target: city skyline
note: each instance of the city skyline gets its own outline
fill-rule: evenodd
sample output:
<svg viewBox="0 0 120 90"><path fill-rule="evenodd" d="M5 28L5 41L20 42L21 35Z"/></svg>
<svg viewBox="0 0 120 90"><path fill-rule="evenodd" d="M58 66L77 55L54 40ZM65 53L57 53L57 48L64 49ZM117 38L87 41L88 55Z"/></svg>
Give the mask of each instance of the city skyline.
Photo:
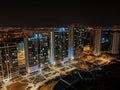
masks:
<svg viewBox="0 0 120 90"><path fill-rule="evenodd" d="M78 75L80 79L79 81L83 80L83 77L78 73L76 73L76 70L84 73L85 72L90 73L88 72L104 71L104 67L108 67L112 67L113 64L119 64L120 48L119 49L120 41L120 27L99 27L95 28L73 24L67 27L60 27L54 28L56 27L50 28L52 27L38 28L15 28L1 27L0 42L0 89L4 90L4 88L8 90L13 89L11 90L16 90L16 85L20 85L21 86L19 90L24 90L30 86L31 90L36 90L47 83L52 80L54 81L54 79L58 81L62 80L65 84L64 79L65 80L63 76L72 75L72 72ZM26 84L19 84L23 82L26 82ZM94 77L99 78L96 74ZM78 88L82 88L80 87L78 85ZM109 68L109 70L113 71ZM77 80L79 79L75 79L75 81ZM62 87L65 88L66 86Z"/></svg>
<svg viewBox="0 0 120 90"><path fill-rule="evenodd" d="M67 1L51 1L53 0L48 1L44 0L44 2L40 0L38 1L34 0L21 0L7 1L5 0L0 2L0 90L46 90L98 90L96 89L103 90L109 89L110 90L115 90L119 88L120 74L120 28L120 7L118 2L109 1L95 1L79 0L79 2L75 0Z"/></svg>
<svg viewBox="0 0 120 90"><path fill-rule="evenodd" d="M120 23L120 18L119 7L117 3L118 2L105 2L101 1L95 2L97 1L91 1L71 2L69 1L68 3L64 2L49 2L45 3L37 1L15 1L12 1L8 2L1 2L0 7L0 13L1 11L0 20L0 26L14 26L29 27L33 27L52 26L65 26L74 23L80 23L86 25L88 25L108 26L106 25L110 26L119 25Z"/></svg>

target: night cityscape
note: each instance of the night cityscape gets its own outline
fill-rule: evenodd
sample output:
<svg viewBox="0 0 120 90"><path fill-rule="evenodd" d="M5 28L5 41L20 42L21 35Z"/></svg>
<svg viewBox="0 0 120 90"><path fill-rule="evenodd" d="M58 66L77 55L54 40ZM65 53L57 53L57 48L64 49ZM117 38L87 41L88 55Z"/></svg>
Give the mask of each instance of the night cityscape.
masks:
<svg viewBox="0 0 120 90"><path fill-rule="evenodd" d="M120 18L119 7L117 2L84 2L68 3L56 2L44 3L36 1L23 1L14 1L9 2L1 2L0 7L0 13L1 11L0 20L0 90L119 90L120 88L119 84L120 78Z"/></svg>

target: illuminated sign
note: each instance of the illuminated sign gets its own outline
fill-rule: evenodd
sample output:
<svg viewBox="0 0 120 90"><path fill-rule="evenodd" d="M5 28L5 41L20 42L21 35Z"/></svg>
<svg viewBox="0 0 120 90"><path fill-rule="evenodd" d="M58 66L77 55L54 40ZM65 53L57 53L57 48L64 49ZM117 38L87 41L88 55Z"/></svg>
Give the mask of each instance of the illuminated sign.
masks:
<svg viewBox="0 0 120 90"><path fill-rule="evenodd" d="M30 73L35 72L39 70L38 65L37 66L29 67L28 72Z"/></svg>

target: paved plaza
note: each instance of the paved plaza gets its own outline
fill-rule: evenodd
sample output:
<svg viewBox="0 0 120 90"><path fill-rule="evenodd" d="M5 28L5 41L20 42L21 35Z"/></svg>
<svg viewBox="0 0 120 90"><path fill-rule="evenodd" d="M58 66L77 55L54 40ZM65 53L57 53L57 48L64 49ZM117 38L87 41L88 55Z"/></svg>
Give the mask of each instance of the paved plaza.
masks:
<svg viewBox="0 0 120 90"><path fill-rule="evenodd" d="M27 88L28 83L27 83L16 82L11 84L7 86L6 85L7 90L25 90L26 86Z"/></svg>

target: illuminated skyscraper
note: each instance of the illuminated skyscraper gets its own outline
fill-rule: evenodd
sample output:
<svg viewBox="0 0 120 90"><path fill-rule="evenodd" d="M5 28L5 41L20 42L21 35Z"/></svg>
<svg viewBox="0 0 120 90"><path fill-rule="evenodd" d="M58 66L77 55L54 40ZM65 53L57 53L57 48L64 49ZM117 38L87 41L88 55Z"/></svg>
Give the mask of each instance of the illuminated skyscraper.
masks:
<svg viewBox="0 0 120 90"><path fill-rule="evenodd" d="M1 54L0 52L1 56L0 54L1 58L0 57L1 60L1 65L2 63L1 71L2 69L1 75L2 73L3 78L10 78L14 77L14 76L19 74L18 57L17 59L17 43L13 42L5 42L0 44L1 45L0 50Z"/></svg>
<svg viewBox="0 0 120 90"><path fill-rule="evenodd" d="M69 28L69 59L72 60L72 59L80 57L80 56L83 51L83 47L86 45L90 44L90 36L89 32L84 26L78 25L71 25Z"/></svg>
<svg viewBox="0 0 120 90"><path fill-rule="evenodd" d="M110 52L110 47L112 46L111 43L112 39L112 35L110 34L112 34L112 30L108 29L102 29L101 32L101 47L100 51L103 52Z"/></svg>
<svg viewBox="0 0 120 90"><path fill-rule="evenodd" d="M19 73L22 74L26 72L26 64L25 55L24 42L22 40L19 44L18 42L18 49L17 53L18 59Z"/></svg>
<svg viewBox="0 0 120 90"><path fill-rule="evenodd" d="M27 68L28 72L33 72L38 71L39 67L43 67L46 62L49 62L48 58L49 56L48 57L49 45L49 40L48 36L47 36L43 34L37 33L33 33L33 35L29 35L25 37L27 38L24 39L25 46L26 60Z"/></svg>
<svg viewBox="0 0 120 90"><path fill-rule="evenodd" d="M100 55L101 53L101 29L95 29L95 33L94 44L94 54L96 55Z"/></svg>
<svg viewBox="0 0 120 90"><path fill-rule="evenodd" d="M55 46L54 35L54 31L50 32L50 53L49 51L50 55L50 64L55 64Z"/></svg>
<svg viewBox="0 0 120 90"><path fill-rule="evenodd" d="M119 29L115 28L103 28L101 31L101 52L104 52L114 54L119 54L119 44L120 41L119 37L120 39Z"/></svg>
<svg viewBox="0 0 120 90"><path fill-rule="evenodd" d="M0 41L1 39L0 44L0 73L1 81L7 81L15 76L19 74L19 70L20 68L18 62L19 64L18 55L18 48L19 48L18 44L22 41L23 41L23 34L20 28L14 29L16 28L1 28L5 30L0 31L2 32L0 36Z"/></svg>
<svg viewBox="0 0 120 90"><path fill-rule="evenodd" d="M74 38L73 39L74 35L73 27L75 26L71 25L70 27L69 25L69 38L68 51L68 56L70 60L74 59L74 49L73 51L74 47L74 42L73 44L74 40L73 42Z"/></svg>
<svg viewBox="0 0 120 90"><path fill-rule="evenodd" d="M69 33L67 28L55 28L54 31L54 51L55 55L54 53L55 57L55 63L58 64L59 64L63 61L64 63L64 61L68 61L68 45Z"/></svg>
<svg viewBox="0 0 120 90"><path fill-rule="evenodd" d="M119 54L119 49L120 45L119 47L120 41L120 33L116 31L113 31L112 36L111 51L111 53L114 54Z"/></svg>

